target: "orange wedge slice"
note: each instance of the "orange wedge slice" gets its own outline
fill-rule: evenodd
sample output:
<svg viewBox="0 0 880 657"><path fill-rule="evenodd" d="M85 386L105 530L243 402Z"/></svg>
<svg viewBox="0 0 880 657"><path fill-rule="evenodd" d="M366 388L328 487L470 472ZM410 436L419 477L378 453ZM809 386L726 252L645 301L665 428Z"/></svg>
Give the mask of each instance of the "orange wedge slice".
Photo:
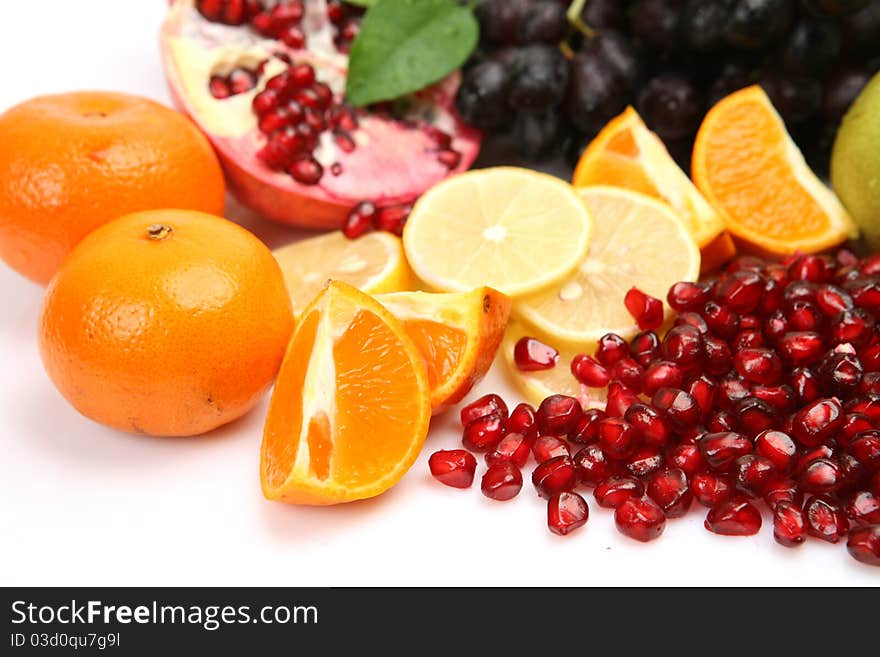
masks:
<svg viewBox="0 0 880 657"><path fill-rule="evenodd" d="M734 242L726 231L722 217L715 211L669 154L661 139L646 126L636 111L631 106L607 124L588 146L578 162L573 177L573 186L607 185L625 188L651 196L668 204L683 221L700 248L703 273L716 269L735 254Z"/></svg>
<svg viewBox="0 0 880 657"><path fill-rule="evenodd" d="M448 293L404 292L381 295L376 298L398 319L421 353L426 365L432 409L435 414L460 401L487 373L503 338L512 303L507 296L489 287L481 287L466 293Z"/></svg>
<svg viewBox="0 0 880 657"><path fill-rule="evenodd" d="M706 198L721 214L730 232L750 249L763 254L778 255L826 250L842 242L855 232L854 224L836 197L809 168L768 97L759 86L751 86L729 95L714 106L706 116L697 135L692 162L692 173L695 182Z"/></svg>
<svg viewBox="0 0 880 657"><path fill-rule="evenodd" d="M412 465L424 444L431 415L430 390L422 356L402 326L378 301L343 282L331 282L303 312L301 322L289 345L275 385L264 430L261 454L261 482L265 498L296 504L328 505L376 496L394 485Z"/></svg>

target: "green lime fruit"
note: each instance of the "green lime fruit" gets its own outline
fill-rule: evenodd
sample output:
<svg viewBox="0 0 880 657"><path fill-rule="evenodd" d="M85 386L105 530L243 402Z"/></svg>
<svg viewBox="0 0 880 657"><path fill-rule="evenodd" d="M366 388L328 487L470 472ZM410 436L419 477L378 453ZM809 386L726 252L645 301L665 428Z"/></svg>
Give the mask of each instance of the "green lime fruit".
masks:
<svg viewBox="0 0 880 657"><path fill-rule="evenodd" d="M861 229L870 248L880 250L880 74L876 74L868 83L846 114L836 136L831 159L831 180L835 191L846 208Z"/></svg>

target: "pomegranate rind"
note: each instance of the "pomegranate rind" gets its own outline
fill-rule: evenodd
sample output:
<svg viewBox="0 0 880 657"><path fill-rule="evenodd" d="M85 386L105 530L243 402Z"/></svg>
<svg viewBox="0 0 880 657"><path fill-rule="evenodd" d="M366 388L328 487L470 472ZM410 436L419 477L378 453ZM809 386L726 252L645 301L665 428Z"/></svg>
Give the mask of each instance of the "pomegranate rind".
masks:
<svg viewBox="0 0 880 657"><path fill-rule="evenodd" d="M453 137L450 147L462 155L456 168L448 168L436 158L436 147L423 131L403 127L402 123L374 115L364 116L353 136L358 146L351 154L335 149L329 132L324 133L317 151L322 151L325 173L317 185L303 185L284 172L273 171L255 156L265 142L250 108L251 99L284 64L273 58L252 90L220 101L208 92L208 79L213 71L227 69L246 59L254 63L280 52L313 65L318 73L327 72L333 78L326 80L339 99L343 91L347 58L339 53L291 50L280 42L260 37L247 26L235 27L208 22L195 10L193 0L174 0L162 28L160 40L163 66L173 103L199 126L216 150L225 171L230 191L243 203L270 219L291 225L313 228L339 228L354 205L366 198L381 206L412 203L422 192L448 176L468 169L479 152L481 133L462 122L454 113L454 97L461 77L457 72L413 96L418 114ZM343 172L336 177L329 171L330 163L340 163ZM323 1L308 1L307 12L322 8ZM223 123L223 102L235 116Z"/></svg>

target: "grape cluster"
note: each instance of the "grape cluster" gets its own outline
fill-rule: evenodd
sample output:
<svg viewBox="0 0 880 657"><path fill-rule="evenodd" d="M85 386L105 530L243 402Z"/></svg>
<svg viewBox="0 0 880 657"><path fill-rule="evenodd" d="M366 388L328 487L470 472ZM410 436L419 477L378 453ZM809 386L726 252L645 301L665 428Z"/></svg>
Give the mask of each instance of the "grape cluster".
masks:
<svg viewBox="0 0 880 657"><path fill-rule="evenodd" d="M573 159L601 128L628 105L634 105L649 126L663 138L673 156L686 166L695 134L708 108L727 94L750 84L761 83L812 165L821 173L827 172L830 147L843 114L872 75L880 69L880 0L587 0L581 13L582 30L569 25L567 0L483 0L476 9L481 28L481 44L465 69L456 105L463 118L493 136L510 134L524 156L538 159L565 149Z"/></svg>

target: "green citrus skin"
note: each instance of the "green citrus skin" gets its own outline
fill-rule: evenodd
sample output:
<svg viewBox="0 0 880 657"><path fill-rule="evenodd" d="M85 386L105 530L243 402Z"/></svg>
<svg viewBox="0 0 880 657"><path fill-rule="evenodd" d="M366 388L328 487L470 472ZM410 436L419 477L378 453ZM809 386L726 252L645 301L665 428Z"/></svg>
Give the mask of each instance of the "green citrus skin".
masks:
<svg viewBox="0 0 880 657"><path fill-rule="evenodd" d="M861 229L871 250L880 250L880 74L876 74L867 85L846 114L835 139L831 162L831 180L835 191L846 208Z"/></svg>

